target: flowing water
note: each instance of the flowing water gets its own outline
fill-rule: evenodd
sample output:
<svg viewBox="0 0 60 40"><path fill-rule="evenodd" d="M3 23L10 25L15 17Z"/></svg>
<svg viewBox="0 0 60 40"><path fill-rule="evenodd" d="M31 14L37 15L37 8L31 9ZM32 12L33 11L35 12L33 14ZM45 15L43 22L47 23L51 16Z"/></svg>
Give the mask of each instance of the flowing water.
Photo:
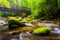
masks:
<svg viewBox="0 0 60 40"><path fill-rule="evenodd" d="M13 32L9 31L8 26L8 22L4 20L6 20L6 18L0 18L0 40L60 40L60 27L59 29L60 25L51 23L39 23L36 25L43 26L47 26L51 28L52 28L53 31L50 32L53 33L48 36L37 36L32 34L28 32L22 32L18 34L14 35L10 34ZM58 26L54 28L51 27L54 26ZM28 24L30 26L32 24ZM27 25L27 23L25 24ZM34 26L33 24L32 26ZM22 29L21 27L20 29ZM3 25L4 25L4 26L3 27Z"/></svg>

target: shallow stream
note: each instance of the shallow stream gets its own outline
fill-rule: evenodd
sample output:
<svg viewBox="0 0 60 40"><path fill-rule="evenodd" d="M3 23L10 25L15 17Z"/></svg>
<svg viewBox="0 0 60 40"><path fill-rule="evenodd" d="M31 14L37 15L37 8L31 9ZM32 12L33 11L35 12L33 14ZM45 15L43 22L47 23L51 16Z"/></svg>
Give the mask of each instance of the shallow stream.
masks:
<svg viewBox="0 0 60 40"><path fill-rule="evenodd" d="M0 40L60 40L60 25L56 24L48 23L38 23L38 25L42 26L46 25L44 26L48 26L54 30L56 31L51 31L51 33L53 33L48 36L37 36L32 34L28 32L23 32L16 34L11 35L13 34L8 34L12 32L8 29L8 22L4 20L6 20L6 18L1 18L0 21ZM55 26L57 27L53 29L51 26ZM22 27L20 28L21 29L22 29ZM3 25L4 25L4 26L3 27ZM12 29L12 31L13 31L13 30ZM18 29L19 29L19 28L18 28Z"/></svg>

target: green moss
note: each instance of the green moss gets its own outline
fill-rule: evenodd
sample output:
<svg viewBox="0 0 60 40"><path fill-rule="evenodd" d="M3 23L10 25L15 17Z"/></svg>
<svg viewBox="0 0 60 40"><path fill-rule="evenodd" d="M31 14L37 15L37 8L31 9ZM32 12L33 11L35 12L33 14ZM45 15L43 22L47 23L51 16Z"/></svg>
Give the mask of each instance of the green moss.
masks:
<svg viewBox="0 0 60 40"><path fill-rule="evenodd" d="M22 32L21 30L13 30L12 32L13 36L14 34L18 34Z"/></svg>
<svg viewBox="0 0 60 40"><path fill-rule="evenodd" d="M8 19L9 27L11 29L16 29L14 28L25 26L25 24L22 20L21 22L21 18L11 17Z"/></svg>
<svg viewBox="0 0 60 40"><path fill-rule="evenodd" d="M60 25L60 22L58 22L56 23Z"/></svg>
<svg viewBox="0 0 60 40"><path fill-rule="evenodd" d="M26 19L27 21L31 21L33 19L28 17Z"/></svg>
<svg viewBox="0 0 60 40"><path fill-rule="evenodd" d="M51 29L47 27L41 27L43 28L38 28L33 31L33 34L40 35L46 35L47 34L48 35L50 33Z"/></svg>

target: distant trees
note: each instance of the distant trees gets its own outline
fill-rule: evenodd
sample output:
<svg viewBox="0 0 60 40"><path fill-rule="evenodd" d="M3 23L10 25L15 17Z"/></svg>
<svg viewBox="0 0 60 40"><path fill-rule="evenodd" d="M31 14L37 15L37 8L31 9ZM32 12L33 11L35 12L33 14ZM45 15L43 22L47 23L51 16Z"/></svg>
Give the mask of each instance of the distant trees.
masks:
<svg viewBox="0 0 60 40"><path fill-rule="evenodd" d="M49 9L47 13L48 13L48 17L47 15L48 19L57 19L57 15L59 15L57 11L59 9L58 4L58 0L47 0L47 4L49 7Z"/></svg>
<svg viewBox="0 0 60 40"><path fill-rule="evenodd" d="M45 0L37 0L39 1L35 0L22 0L22 6L29 8L31 11L31 15L30 16L36 19L36 18L39 14L39 11L40 13L45 5ZM44 4L43 5L43 3L44 3Z"/></svg>
<svg viewBox="0 0 60 40"><path fill-rule="evenodd" d="M0 5L4 5L2 6L9 8L13 8L18 9L16 8L20 9L21 7L25 9L29 9L31 12L30 16L32 16L30 17L37 19L35 18L40 19L58 19L56 18L60 17L59 15L60 15L58 12L60 12L60 1L58 0L37 0L39 1L35 0L0 0ZM57 17L57 15L58 15L58 16Z"/></svg>
<svg viewBox="0 0 60 40"><path fill-rule="evenodd" d="M10 3L6 0L0 0L0 4L4 7L10 8Z"/></svg>

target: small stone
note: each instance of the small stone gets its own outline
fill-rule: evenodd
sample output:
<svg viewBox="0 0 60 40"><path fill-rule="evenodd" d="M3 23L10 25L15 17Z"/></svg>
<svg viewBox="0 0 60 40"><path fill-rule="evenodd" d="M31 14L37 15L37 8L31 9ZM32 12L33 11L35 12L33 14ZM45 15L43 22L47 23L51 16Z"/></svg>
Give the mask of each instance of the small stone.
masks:
<svg viewBox="0 0 60 40"><path fill-rule="evenodd" d="M26 26L30 26L35 27L33 24L29 23L25 23Z"/></svg>

